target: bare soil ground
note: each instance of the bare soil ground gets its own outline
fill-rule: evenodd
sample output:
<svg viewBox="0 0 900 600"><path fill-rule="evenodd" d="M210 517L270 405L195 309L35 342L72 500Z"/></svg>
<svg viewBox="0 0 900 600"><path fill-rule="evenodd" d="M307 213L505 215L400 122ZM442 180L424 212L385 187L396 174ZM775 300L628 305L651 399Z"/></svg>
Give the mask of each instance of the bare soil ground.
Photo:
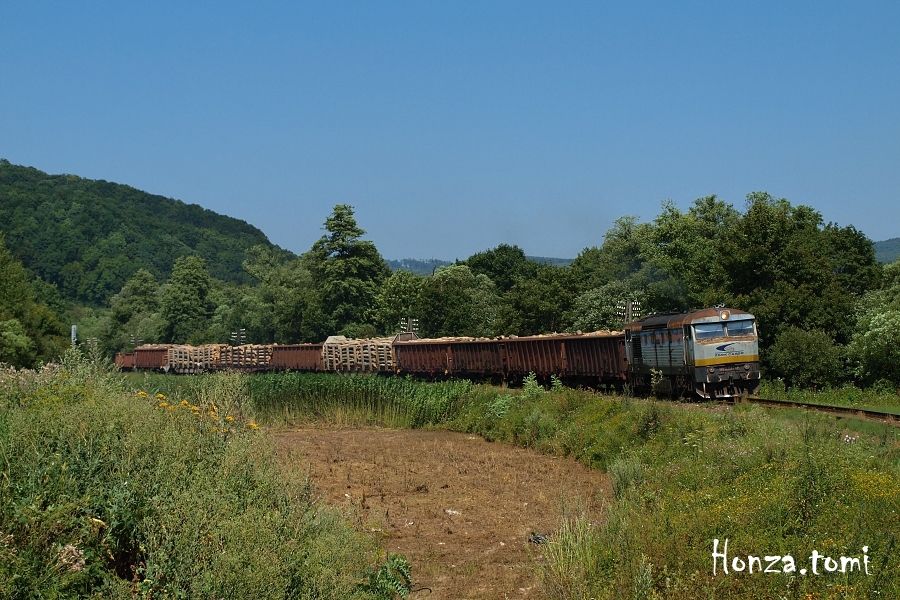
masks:
<svg viewBox="0 0 900 600"><path fill-rule="evenodd" d="M365 529L379 533L387 551L402 553L412 562L415 588L423 588L410 596L417 599L510 598L538 598L542 596L537 567L543 546L529 542L530 533L551 534L558 528L564 515L585 512L597 519L603 499L610 497L606 477L569 459L553 457L468 435L444 431L396 430L375 428L335 429L313 427L275 431L281 455L288 464L307 470L320 496L330 504L340 506Z"/></svg>

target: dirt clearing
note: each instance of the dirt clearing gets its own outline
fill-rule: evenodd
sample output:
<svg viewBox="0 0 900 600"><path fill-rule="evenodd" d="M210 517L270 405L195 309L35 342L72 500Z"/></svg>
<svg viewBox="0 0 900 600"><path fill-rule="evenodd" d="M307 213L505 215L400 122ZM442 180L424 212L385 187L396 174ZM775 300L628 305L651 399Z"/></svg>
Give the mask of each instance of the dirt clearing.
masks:
<svg viewBox="0 0 900 600"><path fill-rule="evenodd" d="M441 431L416 430L296 428L274 432L284 459L309 472L318 494L328 503L342 507L366 529L380 533L385 549L403 554L412 562L415 588L431 588L415 592L411 598L445 599L480 598L539 598L541 594L536 567L541 558L542 546L528 541L532 532L545 535L556 531L564 514L583 511L597 518L603 497L609 497L606 477L569 459L553 457L499 443L490 443L477 436Z"/></svg>

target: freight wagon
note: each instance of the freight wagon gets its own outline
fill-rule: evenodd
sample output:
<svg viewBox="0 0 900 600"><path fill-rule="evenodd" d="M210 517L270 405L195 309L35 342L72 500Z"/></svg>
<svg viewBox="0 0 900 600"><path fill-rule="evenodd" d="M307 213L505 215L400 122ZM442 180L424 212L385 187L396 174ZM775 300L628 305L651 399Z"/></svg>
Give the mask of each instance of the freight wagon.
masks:
<svg viewBox="0 0 900 600"><path fill-rule="evenodd" d="M506 381L519 379L532 372L543 379L554 375L565 379L587 383L625 383L626 377L624 335L614 332L598 332L590 334L560 334L492 339L455 338L433 339L414 339L394 342L398 373L424 376L491 377Z"/></svg>
<svg viewBox="0 0 900 600"><path fill-rule="evenodd" d="M318 372L324 370L323 353L323 344L307 343L305 344L296 344L274 345L269 365L271 370L278 371L303 371Z"/></svg>

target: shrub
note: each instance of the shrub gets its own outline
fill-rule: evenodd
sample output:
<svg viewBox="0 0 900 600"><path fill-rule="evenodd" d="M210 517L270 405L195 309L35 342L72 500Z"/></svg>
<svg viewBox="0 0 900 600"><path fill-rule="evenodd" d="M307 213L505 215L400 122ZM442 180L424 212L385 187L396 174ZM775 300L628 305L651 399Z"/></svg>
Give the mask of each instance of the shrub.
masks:
<svg viewBox="0 0 900 600"><path fill-rule="evenodd" d="M900 311L888 310L874 315L860 324L861 328L854 337L849 347L849 352L856 365L856 374L869 384L883 379L896 387L900 387Z"/></svg>
<svg viewBox="0 0 900 600"><path fill-rule="evenodd" d="M777 375L781 376L788 385L802 387L821 387L833 384L842 379L841 349L835 345L828 334L819 330L806 331L795 327L790 327L778 335L774 343L769 350L769 360Z"/></svg>

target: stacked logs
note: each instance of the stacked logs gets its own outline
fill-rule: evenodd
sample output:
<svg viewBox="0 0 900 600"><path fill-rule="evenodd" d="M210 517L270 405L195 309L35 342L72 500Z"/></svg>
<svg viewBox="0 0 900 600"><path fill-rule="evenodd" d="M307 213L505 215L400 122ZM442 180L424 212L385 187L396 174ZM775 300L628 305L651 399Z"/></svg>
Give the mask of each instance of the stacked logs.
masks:
<svg viewBox="0 0 900 600"><path fill-rule="evenodd" d="M324 366L326 370L349 372L393 372L395 365L392 342L392 338L349 339L343 336L330 336L323 346Z"/></svg>
<svg viewBox="0 0 900 600"><path fill-rule="evenodd" d="M273 351L273 345L267 345L247 344L238 346L227 346L222 349L220 357L220 368L226 369L250 371L263 370L268 369L271 362Z"/></svg>

